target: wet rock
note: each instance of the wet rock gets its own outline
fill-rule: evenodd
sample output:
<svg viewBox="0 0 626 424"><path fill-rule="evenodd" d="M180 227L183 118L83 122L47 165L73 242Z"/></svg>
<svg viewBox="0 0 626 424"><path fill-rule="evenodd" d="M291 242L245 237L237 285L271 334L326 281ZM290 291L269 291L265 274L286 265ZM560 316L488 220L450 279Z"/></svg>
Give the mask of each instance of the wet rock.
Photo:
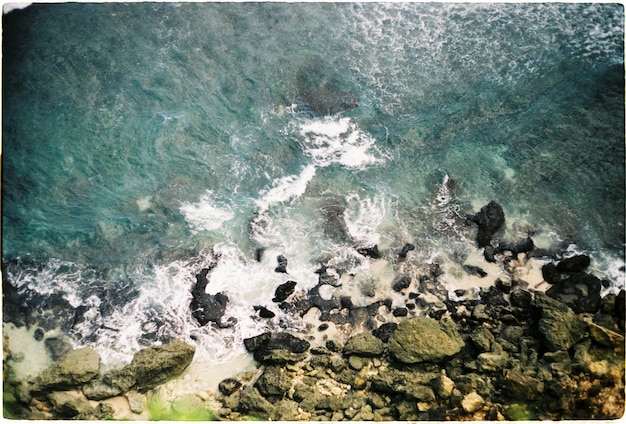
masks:
<svg viewBox="0 0 626 424"><path fill-rule="evenodd" d="M283 396L292 386L292 379L277 367L271 366L266 368L262 375L256 383L255 386L264 397L279 398Z"/></svg>
<svg viewBox="0 0 626 424"><path fill-rule="evenodd" d="M281 332L279 333L266 333L250 338L244 340L244 344L247 350L254 353L254 356L257 361L265 363L278 364L297 363L305 357L305 353L310 347L310 343L305 340L296 337L288 333Z"/></svg>
<svg viewBox="0 0 626 424"><path fill-rule="evenodd" d="M55 337L51 337L44 340L44 344L52 359L56 361L68 353L72 348L71 344L63 339Z"/></svg>
<svg viewBox="0 0 626 424"><path fill-rule="evenodd" d="M405 259L408 253L409 252L414 250L415 248L415 246L414 245L410 243L406 243L402 248L398 255L399 259L401 260Z"/></svg>
<svg viewBox="0 0 626 424"><path fill-rule="evenodd" d="M403 317L408 315L408 309L404 307L398 307L400 308L395 308L392 312L393 316L396 317Z"/></svg>
<svg viewBox="0 0 626 424"><path fill-rule="evenodd" d="M94 349L87 347L75 350L72 350L57 362L47 369L42 372L35 380L33 386L33 392L48 390L61 390L73 388L80 386L92 380L98 376L100 364L100 357Z"/></svg>
<svg viewBox="0 0 626 424"><path fill-rule="evenodd" d="M484 278L488 275L483 269L477 266L469 265L463 265L462 269L470 275L476 276L480 278Z"/></svg>
<svg viewBox="0 0 626 424"><path fill-rule="evenodd" d="M468 219L478 225L478 230L477 239L478 247L484 247L489 245L492 237L505 223L505 216L502 207L494 201L491 201L476 214L468 216Z"/></svg>
<svg viewBox="0 0 626 424"><path fill-rule="evenodd" d="M236 392L242 387L242 383L238 380L233 378L227 378L220 382L218 386L219 391L224 395L228 396Z"/></svg>
<svg viewBox="0 0 626 424"><path fill-rule="evenodd" d="M567 278L561 280L558 285L552 287L546 291L547 295L560 301L566 304L570 307L577 313L587 312L592 313L597 312L600 306L602 285L602 281L593 275L582 272L568 274Z"/></svg>
<svg viewBox="0 0 626 424"><path fill-rule="evenodd" d="M408 276L404 275L396 279L392 284L392 289L397 292L399 292L409 287L411 283L411 278Z"/></svg>
<svg viewBox="0 0 626 424"><path fill-rule="evenodd" d="M527 238L518 242L514 243L500 243L494 253L501 253L507 251L511 252L512 256L516 258L518 254L523 253L529 253L533 251L535 247L533 240L528 236Z"/></svg>
<svg viewBox="0 0 626 424"><path fill-rule="evenodd" d="M278 255L277 260L278 266L276 267L274 271L278 273L287 273L286 266L287 268L288 261L286 257L282 255Z"/></svg>
<svg viewBox="0 0 626 424"><path fill-rule="evenodd" d="M190 308L192 315L200 325L204 326L211 322L216 324L219 328L231 327L235 322L221 322L225 313L229 298L221 292L214 295L210 295L206 293L206 287L209 282L207 276L212 268L204 268L196 276L196 283L192 290L192 299L190 304Z"/></svg>
<svg viewBox="0 0 626 424"><path fill-rule="evenodd" d="M381 355L384 349L384 345L381 340L370 333L360 333L348 339L343 349L344 354L348 355L352 354L362 356L376 356Z"/></svg>
<svg viewBox="0 0 626 424"><path fill-rule="evenodd" d="M42 341L44 337L44 330L40 329L42 328L37 328L34 332L33 336L36 341Z"/></svg>
<svg viewBox="0 0 626 424"><path fill-rule="evenodd" d="M430 318L422 317L415 317L402 322L398 326L397 330L393 334L389 340L389 351L400 361L406 363L415 363L427 361L436 361L458 353L465 344L457 331L455 324L451 320L443 319L438 322Z"/></svg>
<svg viewBox="0 0 626 424"><path fill-rule="evenodd" d="M371 257L373 259L377 259L381 258L381 256L377 245L375 245L371 247L367 247L357 248L357 252L362 255L365 256Z"/></svg>
<svg viewBox="0 0 626 424"><path fill-rule="evenodd" d="M545 281L551 284L557 284L561 282L561 273L557 269L556 265L553 263L548 263L542 266L542 276Z"/></svg>
<svg viewBox="0 0 626 424"><path fill-rule="evenodd" d="M266 307L258 305L253 306L254 310L258 312L260 317L268 319L273 318L275 317L275 313L266 308Z"/></svg>
<svg viewBox="0 0 626 424"><path fill-rule="evenodd" d="M532 306L532 297L531 293L525 290L521 289L514 289L510 294L509 300L512 306L527 309Z"/></svg>
<svg viewBox="0 0 626 424"><path fill-rule="evenodd" d="M296 282L290 280L278 286L275 291L274 297L271 301L278 303L285 301L295 290Z"/></svg>
<svg viewBox="0 0 626 424"><path fill-rule="evenodd" d="M590 257L586 255L582 254L580 255L575 255L575 256L563 259L556 265L556 270L560 272L578 272L583 271L589 266L590 262Z"/></svg>
<svg viewBox="0 0 626 424"><path fill-rule="evenodd" d="M543 335L546 346L549 351L567 350L585 337L588 333L586 323L579 319L573 311L566 305L540 292L536 292L534 303L541 311L541 318L539 322L539 332Z"/></svg>

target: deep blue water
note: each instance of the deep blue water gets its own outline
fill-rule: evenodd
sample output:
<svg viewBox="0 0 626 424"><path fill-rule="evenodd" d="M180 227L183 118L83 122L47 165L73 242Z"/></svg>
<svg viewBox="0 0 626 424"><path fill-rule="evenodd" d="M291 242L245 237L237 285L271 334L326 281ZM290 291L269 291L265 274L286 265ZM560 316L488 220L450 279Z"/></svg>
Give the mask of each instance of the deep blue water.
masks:
<svg viewBox="0 0 626 424"><path fill-rule="evenodd" d="M533 236L541 247L552 248L569 238L593 258L594 271L612 280L613 290L624 286L624 96L623 7L618 4L517 4L357 3L319 4L251 3L237 4L187 3L77 4L38 4L4 15L2 191L2 256L6 277L21 290L60 295L85 312L86 320L72 330L76 342L129 354L149 329L156 339L212 333L193 324L188 315L189 289L211 248L221 254L225 265L217 271L212 285L231 296L231 314L245 318L251 302L269 301L282 277L273 272L277 253L289 257L291 273L304 287L314 285L320 257L328 256L348 268L363 265L353 246L378 244L382 251L393 251L407 242L415 243L414 261L424 263L462 261L475 250L472 229L459 226L459 218L494 200L503 206L507 218L506 239ZM331 116L317 116L302 100L302 79L332 83L337 90L358 94L359 106ZM349 231L350 243L328 221L328 205L339 205ZM243 320L239 332L253 333L268 324ZM255 262L255 250L265 248L264 260Z"/></svg>

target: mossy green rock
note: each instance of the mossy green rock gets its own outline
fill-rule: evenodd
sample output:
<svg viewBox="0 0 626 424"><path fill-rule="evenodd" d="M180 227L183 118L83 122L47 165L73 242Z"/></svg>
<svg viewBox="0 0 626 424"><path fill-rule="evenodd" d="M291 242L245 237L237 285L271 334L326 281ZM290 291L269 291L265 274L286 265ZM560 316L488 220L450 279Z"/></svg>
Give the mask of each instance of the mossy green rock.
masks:
<svg viewBox="0 0 626 424"><path fill-rule="evenodd" d="M400 323L398 327L389 340L389 350L398 361L409 364L430 361L437 361L458 353L465 345L457 330L453 321L446 319L439 321L425 317L415 317Z"/></svg>
<svg viewBox="0 0 626 424"><path fill-rule="evenodd" d="M343 350L345 354L351 354L361 356L377 356L383 353L384 345L382 341L370 333L360 333L350 338L344 346Z"/></svg>

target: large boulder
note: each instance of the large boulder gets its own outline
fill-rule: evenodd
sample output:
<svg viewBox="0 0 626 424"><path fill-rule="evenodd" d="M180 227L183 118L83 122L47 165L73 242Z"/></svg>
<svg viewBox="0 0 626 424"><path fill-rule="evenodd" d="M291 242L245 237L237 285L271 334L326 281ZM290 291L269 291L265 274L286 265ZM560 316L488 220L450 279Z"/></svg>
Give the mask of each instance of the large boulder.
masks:
<svg viewBox="0 0 626 424"><path fill-rule="evenodd" d="M309 342L284 332L274 333L267 332L244 340L244 345L249 352L253 352L254 358L259 362L271 364L281 364L294 363L298 362L304 358L310 346Z"/></svg>
<svg viewBox="0 0 626 424"><path fill-rule="evenodd" d="M280 285L276 288L274 297L271 301L278 303L285 301L295 290L296 282L290 280Z"/></svg>
<svg viewBox="0 0 626 424"><path fill-rule="evenodd" d="M178 376L191 362L195 353L195 347L177 339L168 344L145 348L135 354L131 363L120 369L112 372L104 377L104 381L111 386L117 388L123 392L133 388L140 392L145 392Z"/></svg>
<svg viewBox="0 0 626 424"><path fill-rule="evenodd" d="M256 383L255 386L264 397L274 397L279 399L292 387L292 379L278 367L272 366L268 366Z"/></svg>
<svg viewBox="0 0 626 424"><path fill-rule="evenodd" d="M505 216L502 207L494 201L491 201L476 214L468 216L468 219L478 225L477 243L479 247L484 247L489 246L493 235L505 224Z"/></svg>
<svg viewBox="0 0 626 424"><path fill-rule="evenodd" d="M556 300L541 292L536 292L534 301L535 306L539 308L541 312L541 318L539 322L539 332L543 335L546 347L550 351L567 350L580 341L589 334L587 324L583 321L565 304Z"/></svg>
<svg viewBox="0 0 626 424"><path fill-rule="evenodd" d="M43 371L34 381L33 388L33 392L55 390L64 390L78 387L92 380L98 376L100 364L100 355L92 348L86 347L71 351L50 367Z"/></svg>
<svg viewBox="0 0 626 424"><path fill-rule="evenodd" d="M397 329L389 339L389 349L396 359L404 363L416 363L428 361L435 362L458 353L465 345L457 330L453 321L446 319L439 321L425 317L415 317L400 323Z"/></svg>

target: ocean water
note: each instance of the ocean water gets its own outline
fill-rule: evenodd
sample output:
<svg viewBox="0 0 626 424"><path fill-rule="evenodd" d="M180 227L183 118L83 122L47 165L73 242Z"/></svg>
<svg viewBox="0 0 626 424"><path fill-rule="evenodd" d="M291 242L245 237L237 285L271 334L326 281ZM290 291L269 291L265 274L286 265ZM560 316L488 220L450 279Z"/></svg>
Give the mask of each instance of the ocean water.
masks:
<svg viewBox="0 0 626 424"><path fill-rule="evenodd" d="M624 288L624 9L620 4L258 3L35 4L3 15L2 276L25 296L27 306L55 322L51 299L62 299L75 314L75 321L60 323L78 346L93 345L110 365L128 360L138 348L180 337L198 346L196 358L211 367L245 355L241 339L269 330L306 328L307 320L282 313L271 301L276 287L290 278L301 291L315 286L322 261L343 272L343 287L357 304L372 301L358 296L361 288L371 286L385 294L398 269L394 258L406 242L417 246L407 257L414 269L438 263L446 273L448 291L469 284L458 267L468 259L482 257L474 242L475 228L462 225L463 217L495 199L506 213L505 240L531 236L540 247L557 249L565 239L576 241L573 249L592 256L592 272L611 281L606 293ZM200 327L191 317L189 305L196 272L219 256L206 291L226 293L230 300L225 316L238 319L234 328ZM335 89L359 95L359 107L328 115L317 115L302 97L302 82L331 83ZM377 244L384 257L380 260L363 257L355 249ZM253 305L264 305L278 314L272 321L257 317ZM288 258L287 275L274 272L278 254Z"/></svg>

